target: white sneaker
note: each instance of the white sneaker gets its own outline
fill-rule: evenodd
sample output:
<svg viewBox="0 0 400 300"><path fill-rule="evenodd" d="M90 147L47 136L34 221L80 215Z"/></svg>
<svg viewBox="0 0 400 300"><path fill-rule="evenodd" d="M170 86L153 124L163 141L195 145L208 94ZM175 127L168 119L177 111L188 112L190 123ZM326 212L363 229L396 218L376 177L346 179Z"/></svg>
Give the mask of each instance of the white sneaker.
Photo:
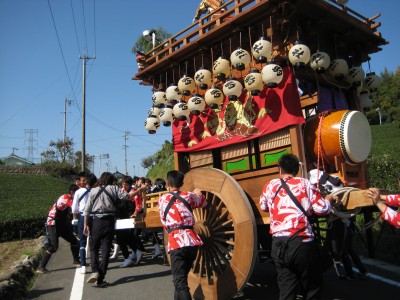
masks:
<svg viewBox="0 0 400 300"><path fill-rule="evenodd" d="M142 254L143 255L142 251L138 250L136 250L136 264L139 264L142 258Z"/></svg>
<svg viewBox="0 0 400 300"><path fill-rule="evenodd" d="M114 244L114 251L112 255L111 254L110 259L115 259L118 255L119 246L118 244Z"/></svg>
<svg viewBox="0 0 400 300"><path fill-rule="evenodd" d="M123 268L127 267L132 264L132 261L130 257L128 257L128 258L124 260L122 264L119 265L119 268Z"/></svg>
<svg viewBox="0 0 400 300"><path fill-rule="evenodd" d="M82 266L80 269L80 273L82 274L86 274L86 266Z"/></svg>
<svg viewBox="0 0 400 300"><path fill-rule="evenodd" d="M152 259L156 259L157 258L162 254L161 251L160 246L158 244L154 244L154 249L155 251L153 257L152 255Z"/></svg>
<svg viewBox="0 0 400 300"><path fill-rule="evenodd" d="M132 261L136 260L136 254L137 253L133 252L128 256L130 257Z"/></svg>

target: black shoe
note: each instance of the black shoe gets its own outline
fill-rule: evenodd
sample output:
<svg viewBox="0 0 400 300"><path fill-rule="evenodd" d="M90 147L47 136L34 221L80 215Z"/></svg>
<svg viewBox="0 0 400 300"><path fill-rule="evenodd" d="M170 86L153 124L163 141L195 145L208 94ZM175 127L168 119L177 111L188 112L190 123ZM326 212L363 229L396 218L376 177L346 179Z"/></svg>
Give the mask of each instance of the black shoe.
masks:
<svg viewBox="0 0 400 300"><path fill-rule="evenodd" d="M94 287L105 287L109 285L109 282L104 280L102 282L98 282L98 280L94 285Z"/></svg>

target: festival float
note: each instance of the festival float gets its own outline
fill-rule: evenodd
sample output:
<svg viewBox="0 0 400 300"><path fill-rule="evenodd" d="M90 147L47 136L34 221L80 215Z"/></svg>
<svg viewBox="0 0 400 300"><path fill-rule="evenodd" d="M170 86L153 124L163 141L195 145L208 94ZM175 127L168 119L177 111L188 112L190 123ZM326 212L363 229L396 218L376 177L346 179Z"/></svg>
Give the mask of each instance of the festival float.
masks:
<svg viewBox="0 0 400 300"><path fill-rule="evenodd" d="M149 87L149 116L143 115L146 130L155 135L159 126L171 126L173 140L175 168L186 173L183 190L201 189L208 199L208 208L194 210L196 230L204 241L189 275L190 290L195 299L230 299L247 283L258 257L260 245L265 247L270 215L259 208L259 197L266 182L279 176L277 161L282 154L294 153L302 163L300 176L307 176L307 172L313 169L321 170L339 177L351 191L342 195L343 211L372 205L365 192L368 187L365 162L371 149L371 132L369 124L363 112L371 106L370 91L378 88L381 80L371 69L370 54L378 52L387 42L378 30L380 24L377 20L380 14L367 18L348 7L345 1L299 0L252 0L216 1L202 1L191 25L153 48L150 52L140 55L139 70L133 79ZM146 213L140 225L150 228L162 227L157 207L158 194L149 194L146 203ZM361 64L367 64L369 69L363 69Z"/></svg>

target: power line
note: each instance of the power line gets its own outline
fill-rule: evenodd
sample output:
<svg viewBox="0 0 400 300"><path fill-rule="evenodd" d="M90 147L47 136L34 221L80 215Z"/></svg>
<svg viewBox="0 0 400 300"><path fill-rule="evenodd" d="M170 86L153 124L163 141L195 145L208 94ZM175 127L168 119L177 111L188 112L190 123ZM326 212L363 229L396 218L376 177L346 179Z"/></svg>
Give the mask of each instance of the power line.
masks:
<svg viewBox="0 0 400 300"><path fill-rule="evenodd" d="M94 43L95 47L94 56L96 56L97 45L96 38L96 6L95 4L96 0L93 0L93 5L94 5L93 9L94 13Z"/></svg>
<svg viewBox="0 0 400 300"><path fill-rule="evenodd" d="M59 46L63 60L65 69L67 74L68 80L72 91L74 91L70 76L68 70L66 62L62 48L56 25L54 17L50 3L50 0L48 0L48 4L50 11L53 23L53 24L56 34ZM74 95L75 97L75 92ZM76 101L76 96L75 99Z"/></svg>
<svg viewBox="0 0 400 300"><path fill-rule="evenodd" d="M78 49L78 50L79 55L81 50L78 37L76 24L75 20L74 11L73 7L72 0L70 0L71 7L73 20L75 32L75 35L77 43Z"/></svg>
<svg viewBox="0 0 400 300"><path fill-rule="evenodd" d="M86 25L86 20L85 15L84 4L83 0L80 2L82 2L82 6L83 22L84 28L85 40L86 48L86 52L89 53L88 45L87 40Z"/></svg>

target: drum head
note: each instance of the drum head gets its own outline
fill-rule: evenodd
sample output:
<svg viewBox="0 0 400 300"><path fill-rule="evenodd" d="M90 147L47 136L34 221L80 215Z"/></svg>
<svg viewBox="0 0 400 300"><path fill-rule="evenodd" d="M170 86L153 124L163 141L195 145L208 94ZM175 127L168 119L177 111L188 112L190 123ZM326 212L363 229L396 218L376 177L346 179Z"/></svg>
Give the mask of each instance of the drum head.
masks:
<svg viewBox="0 0 400 300"><path fill-rule="evenodd" d="M346 160L351 163L358 163L362 162L367 159L371 149L372 142L371 129L367 119L364 114L358 111L347 111L343 116L340 126L340 144L341 150Z"/></svg>

